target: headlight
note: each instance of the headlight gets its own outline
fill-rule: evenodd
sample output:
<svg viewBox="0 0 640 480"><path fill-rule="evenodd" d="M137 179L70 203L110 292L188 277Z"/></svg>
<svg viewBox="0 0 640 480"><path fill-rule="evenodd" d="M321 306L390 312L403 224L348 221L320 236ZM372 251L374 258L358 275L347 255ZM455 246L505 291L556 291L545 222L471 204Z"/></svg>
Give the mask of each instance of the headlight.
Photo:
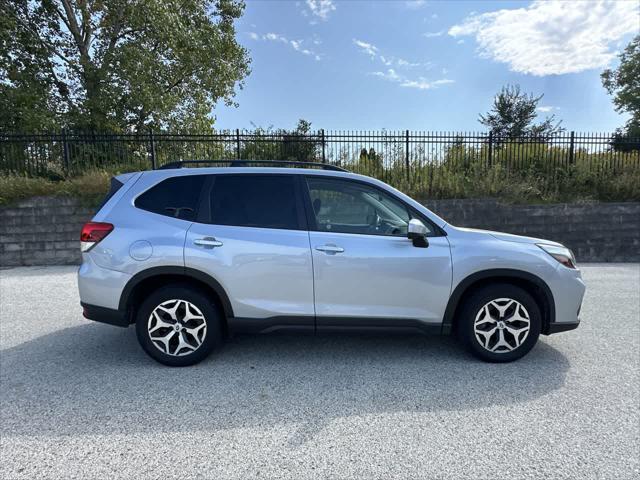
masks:
<svg viewBox="0 0 640 480"><path fill-rule="evenodd" d="M538 244L536 245L554 258L563 265L568 268L577 269L576 262L573 252L569 249L565 247L561 246L557 246L545 244Z"/></svg>

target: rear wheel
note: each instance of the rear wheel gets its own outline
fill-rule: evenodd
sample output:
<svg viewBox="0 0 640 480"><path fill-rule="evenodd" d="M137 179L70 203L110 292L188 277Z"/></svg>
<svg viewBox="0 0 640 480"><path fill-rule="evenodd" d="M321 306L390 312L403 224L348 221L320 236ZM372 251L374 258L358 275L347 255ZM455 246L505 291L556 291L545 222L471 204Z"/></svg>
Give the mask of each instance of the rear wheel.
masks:
<svg viewBox="0 0 640 480"><path fill-rule="evenodd" d="M151 294L142 304L138 310L136 320L136 331L139 343L147 354L159 362L171 366L187 366L200 362L222 343L221 317L216 307L207 296L199 290L180 285L170 285L161 288Z"/></svg>
<svg viewBox="0 0 640 480"><path fill-rule="evenodd" d="M473 293L465 301L458 319L458 334L465 346L477 357L485 361L494 362L509 362L519 359L531 350L537 341L540 333L542 323L540 309L535 301L524 289L508 284L495 284L483 288Z"/></svg>

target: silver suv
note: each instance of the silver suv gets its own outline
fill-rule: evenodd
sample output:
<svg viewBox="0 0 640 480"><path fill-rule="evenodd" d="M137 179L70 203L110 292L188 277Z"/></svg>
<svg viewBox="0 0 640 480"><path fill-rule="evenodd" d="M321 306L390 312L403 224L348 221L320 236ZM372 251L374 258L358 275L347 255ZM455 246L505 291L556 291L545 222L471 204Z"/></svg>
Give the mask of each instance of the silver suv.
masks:
<svg viewBox="0 0 640 480"><path fill-rule="evenodd" d="M171 366L187 366L202 360L230 335L237 332L264 333L285 330L321 332L359 329L447 334L455 333L473 355L490 362L514 361L529 352L540 336L577 328L585 287L571 251L557 242L487 231L454 227L411 198L380 181L325 165L304 164L316 168L253 167L241 166L188 168L173 163L169 168L116 176L103 206L81 232L82 263L77 276L85 318L124 327L134 324L141 347L155 360Z"/></svg>

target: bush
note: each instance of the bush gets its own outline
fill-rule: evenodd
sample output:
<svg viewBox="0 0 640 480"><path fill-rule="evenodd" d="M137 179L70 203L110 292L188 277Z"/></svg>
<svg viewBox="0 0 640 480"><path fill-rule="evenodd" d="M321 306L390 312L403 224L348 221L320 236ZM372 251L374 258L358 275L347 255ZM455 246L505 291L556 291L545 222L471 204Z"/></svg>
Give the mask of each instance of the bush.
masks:
<svg viewBox="0 0 640 480"><path fill-rule="evenodd" d="M511 202L530 203L598 201L640 201L640 164L637 151L624 155L614 155L609 151L592 153L582 149L575 150L573 164L567 164L567 151L562 147L533 142L495 146L489 163L488 146L472 147L462 144L452 144L440 158L428 158L424 151L416 150L410 159L408 173L403 151L391 151L386 158L377 157L376 162L367 162L364 150L358 158L343 158L341 164L352 171L377 178L420 200L446 198L469 198L492 197Z"/></svg>
<svg viewBox="0 0 640 480"><path fill-rule="evenodd" d="M20 200L37 196L63 196L79 198L86 206L97 206L104 197L109 189L111 176L120 172L101 170L94 170L80 176L62 180L53 180L45 178L14 175L0 175L0 205L12 204Z"/></svg>
<svg viewBox="0 0 640 480"><path fill-rule="evenodd" d="M339 164L351 171L377 178L420 200L447 198L470 198L493 197L509 202L526 203L573 202L588 201L640 201L640 164L636 152L624 155L613 155L609 152L590 153L581 149L574 151L574 163L566 165L566 152L562 148L540 144L505 145L494 150L489 165L487 146L474 148L456 143L445 152L442 158L426 160L425 152L417 150L413 154L407 171L405 154L401 147L386 150L385 155L372 149L359 151L351 157L348 152L340 156ZM97 205L108 189L110 176L132 170L134 166L115 166L110 168L95 169L69 179L37 178L8 174L0 174L0 204L8 204L24 198L41 195L54 195L78 197L88 204ZM256 142L255 147L261 149L271 144Z"/></svg>

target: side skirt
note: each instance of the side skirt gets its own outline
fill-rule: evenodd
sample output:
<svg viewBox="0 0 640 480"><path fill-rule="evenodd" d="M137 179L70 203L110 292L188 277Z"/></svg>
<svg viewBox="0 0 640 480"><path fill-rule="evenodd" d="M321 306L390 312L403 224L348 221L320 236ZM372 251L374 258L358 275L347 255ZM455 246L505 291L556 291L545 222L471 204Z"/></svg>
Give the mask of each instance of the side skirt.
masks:
<svg viewBox="0 0 640 480"><path fill-rule="evenodd" d="M229 333L248 333L257 334L279 332L304 332L308 333L351 332L396 333L402 333L434 335L440 335L442 331L442 323L426 323L420 320L410 319L370 318L336 317L288 316L278 316L266 318L252 318L234 317L228 318Z"/></svg>

